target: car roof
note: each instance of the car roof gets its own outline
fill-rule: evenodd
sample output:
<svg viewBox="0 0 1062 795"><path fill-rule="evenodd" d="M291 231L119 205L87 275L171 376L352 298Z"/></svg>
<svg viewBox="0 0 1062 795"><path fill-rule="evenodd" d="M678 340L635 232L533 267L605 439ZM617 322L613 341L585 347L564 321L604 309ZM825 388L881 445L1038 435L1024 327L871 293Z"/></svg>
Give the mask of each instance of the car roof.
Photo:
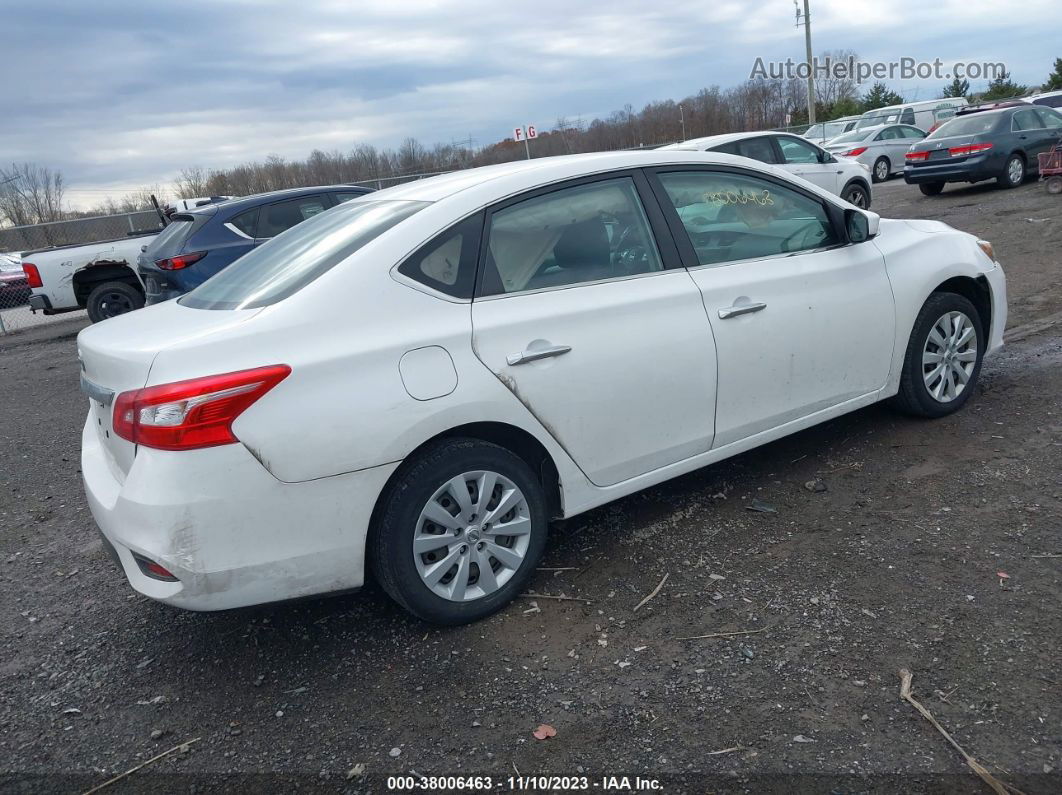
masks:
<svg viewBox="0 0 1062 795"><path fill-rule="evenodd" d="M721 134L697 138L661 147L654 151L704 151L708 148L717 146L735 141L768 135L782 135L806 141L802 136L792 133L768 130L766 131L757 131Z"/></svg>
<svg viewBox="0 0 1062 795"><path fill-rule="evenodd" d="M227 215L231 212L236 213L279 200L293 198L325 192L332 193L345 191L371 192L372 189L365 186L341 184L342 185L314 186L286 189L240 197L190 210L187 214L200 215L210 215L223 210Z"/></svg>
<svg viewBox="0 0 1062 795"><path fill-rule="evenodd" d="M708 165L732 165L779 175L788 174L774 166L723 153L671 148L665 149L591 153L522 160L453 172L385 189L354 200L350 203L383 200L401 200L435 202L462 193L484 197L484 201L493 201L500 197L521 192L560 181L609 171L675 164Z"/></svg>

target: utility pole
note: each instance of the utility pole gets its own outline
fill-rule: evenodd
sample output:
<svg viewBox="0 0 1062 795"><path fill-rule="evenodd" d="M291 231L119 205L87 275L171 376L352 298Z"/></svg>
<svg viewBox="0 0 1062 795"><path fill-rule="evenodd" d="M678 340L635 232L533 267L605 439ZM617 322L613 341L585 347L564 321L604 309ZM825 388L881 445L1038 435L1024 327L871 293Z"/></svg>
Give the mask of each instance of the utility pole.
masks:
<svg viewBox="0 0 1062 795"><path fill-rule="evenodd" d="M684 115L683 106L679 103L678 108L680 112L680 119L682 131L682 140L685 141L687 137L684 119Z"/></svg>
<svg viewBox="0 0 1062 795"><path fill-rule="evenodd" d="M804 25L805 29L806 51L807 64L809 72L807 80L808 106L808 115L809 125L816 124L815 103L814 72L813 65L811 24L810 17L809 0L803 0L803 13L799 9L798 0L793 0L796 7L796 26ZM800 21L803 16L803 22Z"/></svg>

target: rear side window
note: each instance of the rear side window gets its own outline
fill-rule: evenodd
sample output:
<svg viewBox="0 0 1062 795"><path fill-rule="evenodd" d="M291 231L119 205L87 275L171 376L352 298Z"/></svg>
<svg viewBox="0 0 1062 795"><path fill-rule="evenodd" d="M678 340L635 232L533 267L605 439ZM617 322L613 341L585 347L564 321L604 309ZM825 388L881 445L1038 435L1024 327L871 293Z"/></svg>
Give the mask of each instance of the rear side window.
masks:
<svg viewBox="0 0 1062 795"><path fill-rule="evenodd" d="M304 221L329 209L329 204L324 196L314 195L280 202L263 207L259 220L257 232L257 238L269 238L274 237Z"/></svg>
<svg viewBox="0 0 1062 795"><path fill-rule="evenodd" d="M1057 95L1059 96L1047 97L1033 100L1034 105L1035 104L1053 108L1057 108L1062 107L1062 95Z"/></svg>
<svg viewBox="0 0 1062 795"><path fill-rule="evenodd" d="M297 292L359 249L426 206L426 202L402 201L363 201L338 205L329 212L317 215L286 234L257 247L180 299L179 303L192 308L225 310L263 307L273 304Z"/></svg>
<svg viewBox="0 0 1062 795"><path fill-rule="evenodd" d="M1031 108L1018 111L1012 116L1012 130L1027 130L1038 129L1043 126L1037 111Z"/></svg>
<svg viewBox="0 0 1062 795"><path fill-rule="evenodd" d="M249 238L254 238L256 235L256 231L260 210L261 209L257 207L238 215L231 219L228 223L241 233Z"/></svg>
<svg viewBox="0 0 1062 795"><path fill-rule="evenodd" d="M769 138L765 137L759 137L737 141L737 152L739 155L767 163L777 163L777 159L774 148Z"/></svg>
<svg viewBox="0 0 1062 795"><path fill-rule="evenodd" d="M398 267L399 273L430 288L457 298L470 299L473 294L477 261L483 221L482 214L476 214L450 228L422 247Z"/></svg>
<svg viewBox="0 0 1062 795"><path fill-rule="evenodd" d="M1040 117L1043 119L1044 127L1053 129L1062 128L1062 115L1054 111L1045 108L1037 111Z"/></svg>

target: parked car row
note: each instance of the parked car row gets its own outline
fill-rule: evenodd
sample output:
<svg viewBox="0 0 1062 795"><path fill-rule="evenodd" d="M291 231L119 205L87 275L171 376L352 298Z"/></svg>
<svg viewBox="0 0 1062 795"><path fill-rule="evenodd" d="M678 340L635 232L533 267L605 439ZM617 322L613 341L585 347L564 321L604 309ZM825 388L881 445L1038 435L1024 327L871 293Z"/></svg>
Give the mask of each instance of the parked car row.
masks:
<svg viewBox="0 0 1062 795"><path fill-rule="evenodd" d="M1005 278L989 243L936 222L884 220L837 197L842 173L868 180L865 166L835 157L797 136L770 134L694 143L688 148L543 158L469 170L386 189L319 211L295 203L295 215L309 218L257 246L183 296L84 329L78 339L82 389L89 398L81 465L90 510L132 587L153 599L193 610L216 610L360 587L369 572L398 603L429 622L456 624L483 618L523 592L544 551L551 519L568 517L883 399L925 418L950 414L976 395L982 358L1000 347L1007 315ZM155 249L173 260L195 250L200 235L232 234L256 243L274 220L263 206L253 223L223 204L189 220ZM721 153L719 146L754 146L778 166ZM793 175L812 165L839 177L826 188Z"/></svg>
<svg viewBox="0 0 1062 795"><path fill-rule="evenodd" d="M28 302L31 291L19 255L0 253L0 310L24 305Z"/></svg>

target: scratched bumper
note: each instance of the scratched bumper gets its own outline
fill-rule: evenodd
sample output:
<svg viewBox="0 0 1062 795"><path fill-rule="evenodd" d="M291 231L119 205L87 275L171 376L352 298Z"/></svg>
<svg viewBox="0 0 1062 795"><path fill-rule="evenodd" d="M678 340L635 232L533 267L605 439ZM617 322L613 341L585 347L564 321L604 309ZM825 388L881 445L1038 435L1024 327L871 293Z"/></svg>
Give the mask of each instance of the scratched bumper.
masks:
<svg viewBox="0 0 1062 795"><path fill-rule="evenodd" d="M82 437L82 470L87 500L93 516L133 588L148 597L190 610L219 610L357 588L363 584L365 538L375 500L397 464L293 485L277 481L240 443L195 451L169 452L140 448L128 473L122 474L99 442L95 429L87 424ZM144 575L132 556L135 552L163 566L178 579L167 583Z"/></svg>

